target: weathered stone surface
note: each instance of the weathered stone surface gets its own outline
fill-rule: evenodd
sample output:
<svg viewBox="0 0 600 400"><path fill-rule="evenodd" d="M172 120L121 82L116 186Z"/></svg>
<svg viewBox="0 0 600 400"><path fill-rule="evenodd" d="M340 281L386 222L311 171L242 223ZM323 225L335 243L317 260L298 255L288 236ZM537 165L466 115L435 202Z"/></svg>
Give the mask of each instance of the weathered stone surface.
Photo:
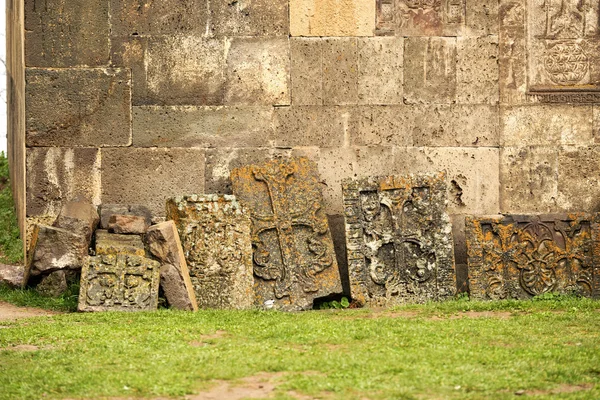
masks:
<svg viewBox="0 0 600 400"><path fill-rule="evenodd" d="M64 1L56 0L45 1L33 0L25 2L25 64L29 67L48 67L103 66L108 64L109 58L109 18L108 12L109 3L105 0L70 0L67 7Z"/></svg>
<svg viewBox="0 0 600 400"><path fill-rule="evenodd" d="M160 263L143 257L123 254L117 255L102 255L89 258L89 263L85 264L82 271L78 310L83 312L98 311L149 311L157 309L158 300Z"/></svg>
<svg viewBox="0 0 600 400"><path fill-rule="evenodd" d="M594 141L596 144L600 143L600 105L594 105L593 107L593 111L592 134Z"/></svg>
<svg viewBox="0 0 600 400"><path fill-rule="evenodd" d="M358 38L358 99L361 104L403 104L402 86L403 82L403 59L404 43L403 38L389 37L377 37L373 38Z"/></svg>
<svg viewBox="0 0 600 400"><path fill-rule="evenodd" d="M568 211L591 210L600 210L600 146L596 145L592 146L563 146L558 153L558 181L557 185L558 191L557 204L553 209Z"/></svg>
<svg viewBox="0 0 600 400"><path fill-rule="evenodd" d="M377 0L377 18L376 25L378 35L414 36L455 36L462 30L465 20L465 0Z"/></svg>
<svg viewBox="0 0 600 400"><path fill-rule="evenodd" d="M341 107L297 106L290 107L277 107L274 111L274 123L276 135L274 139L274 146L281 147L313 146L326 147L336 147L341 146L344 142L344 136L351 119L351 113L347 108Z"/></svg>
<svg viewBox="0 0 600 400"><path fill-rule="evenodd" d="M526 9L525 0L501 0L499 6L499 78L500 100L501 104L522 104L527 102L526 95L527 88L525 22L526 18Z"/></svg>
<svg viewBox="0 0 600 400"><path fill-rule="evenodd" d="M24 276L25 270L24 266L20 265L10 265L0 264L0 284L4 284L14 288L20 288L24 286L26 282L24 282Z"/></svg>
<svg viewBox="0 0 600 400"><path fill-rule="evenodd" d="M233 169L252 163L261 162L272 159L276 150L265 148L232 148L224 147L222 148L208 149L206 153L205 193L228 194L232 193L231 187L230 174Z"/></svg>
<svg viewBox="0 0 600 400"><path fill-rule="evenodd" d="M109 231L114 233L121 234L144 234L149 226L147 220L143 216L127 215L115 214L110 217L108 227Z"/></svg>
<svg viewBox="0 0 600 400"><path fill-rule="evenodd" d="M193 285L191 280L184 253L177 228L173 221L166 221L149 228L145 236L145 241L151 254L158 258L161 262L161 280L160 284L170 306L174 308L183 310L196 311L198 307Z"/></svg>
<svg viewBox="0 0 600 400"><path fill-rule="evenodd" d="M291 85L292 105L323 105L323 75L322 71L323 59L323 40L319 38L290 38L291 63L290 72Z"/></svg>
<svg viewBox="0 0 600 400"><path fill-rule="evenodd" d="M469 37L457 38L457 56L458 60L457 69L457 78L456 99L458 103L469 104L497 104L499 100L498 95L499 91L498 52L498 36L486 36L484 37Z"/></svg>
<svg viewBox="0 0 600 400"><path fill-rule="evenodd" d="M168 198L186 193L204 193L204 176L205 154L203 149L192 149L128 148L126 149L102 149L102 200L106 203L141 204L148 207L153 214L158 217L165 215L165 202Z"/></svg>
<svg viewBox="0 0 600 400"><path fill-rule="evenodd" d="M91 240L92 236L98 224L100 219L97 211L97 207L85 200L77 200L66 202L63 206L60 213L54 223L53 226L68 230L85 237L88 247Z"/></svg>
<svg viewBox="0 0 600 400"><path fill-rule="evenodd" d="M498 35L498 22L499 0L466 0L466 29L468 35L479 36Z"/></svg>
<svg viewBox="0 0 600 400"><path fill-rule="evenodd" d="M99 149L87 148L63 148L53 147L51 148L27 148L27 158L26 162L27 170L27 216L47 215L56 217L60 213L63 203L72 199L80 197L91 200L94 205L100 204L101 178L100 174L101 162Z"/></svg>
<svg viewBox="0 0 600 400"><path fill-rule="evenodd" d="M105 230L96 230L96 236L95 249L96 255L112 255L125 254L141 256L141 257L146 256L144 244L140 235L130 235L110 233Z"/></svg>
<svg viewBox="0 0 600 400"><path fill-rule="evenodd" d="M322 196L318 184L319 180L315 164L305 158L292 158L288 160L274 160L258 165L251 165L233 170L231 174L233 192L249 212L252 223L252 243L254 247L254 269L257 304L262 305L266 301L273 300L275 308L287 310L311 308L315 298L342 292L340 278L331 237L323 207Z"/></svg>
<svg viewBox="0 0 600 400"><path fill-rule="evenodd" d="M225 104L236 104L290 105L290 47L288 38L234 38L228 48L226 66L226 79Z"/></svg>
<svg viewBox="0 0 600 400"><path fill-rule="evenodd" d="M36 291L41 294L48 297L58 297L62 294L67 290L68 286L66 275L64 270L58 270L51 273L43 277L40 283L36 287Z"/></svg>
<svg viewBox="0 0 600 400"><path fill-rule="evenodd" d="M133 144L137 147L224 147L232 146L239 147L261 147L268 146L272 135L273 106L225 106L203 107L178 106L172 107L142 106L133 108Z"/></svg>
<svg viewBox="0 0 600 400"><path fill-rule="evenodd" d="M131 139L131 73L125 69L26 69L26 124L27 146L89 146L93 147L108 146L128 146Z"/></svg>
<svg viewBox="0 0 600 400"><path fill-rule="evenodd" d="M375 29L375 17L376 9L374 1L366 0L353 0L342 2L335 0L290 0L290 30L291 36L372 36Z"/></svg>
<svg viewBox="0 0 600 400"><path fill-rule="evenodd" d="M222 35L227 36L287 36L289 33L288 0L254 0L252 1L242 1L232 2L222 1L210 2L210 29L213 35L218 36Z"/></svg>
<svg viewBox="0 0 600 400"><path fill-rule="evenodd" d="M358 101L358 38L331 38L325 40L322 45L323 55L322 73L323 77L323 100L324 104L332 105L347 104L356 104Z"/></svg>
<svg viewBox="0 0 600 400"><path fill-rule="evenodd" d="M405 39L404 66L404 101L410 104L431 103L451 103L455 100L456 92L456 71L457 59L456 38L446 37L410 37Z"/></svg>
<svg viewBox="0 0 600 400"><path fill-rule="evenodd" d="M378 306L388 306L406 303L448 299L456 293L451 222L446 211L446 178L444 172L437 175L403 176L393 176L343 181L347 250L352 298L362 304Z"/></svg>
<svg viewBox="0 0 600 400"><path fill-rule="evenodd" d="M188 265L191 280L199 308L236 309L247 309L255 304L250 220L233 196L206 195L202 196L193 195L169 200L167 206L167 218L173 219L181 238L181 243Z"/></svg>
<svg viewBox="0 0 600 400"><path fill-rule="evenodd" d="M525 299L546 293L573 293L595 297L600 295L598 259L598 215L580 214L561 215L486 217L468 217L466 223L470 289L471 296L476 299Z"/></svg>
<svg viewBox="0 0 600 400"><path fill-rule="evenodd" d="M113 215L126 215L143 217L149 227L152 223L153 217L151 211L145 206L137 204L103 204L99 206L100 218L100 228L105 230L109 229L109 221Z"/></svg>
<svg viewBox="0 0 600 400"><path fill-rule="evenodd" d="M56 218L57 217L50 215L38 215L40 216L27 217L26 224L26 235L25 239L26 253L28 255L30 254L33 236L36 229L37 225L47 225L52 226Z"/></svg>

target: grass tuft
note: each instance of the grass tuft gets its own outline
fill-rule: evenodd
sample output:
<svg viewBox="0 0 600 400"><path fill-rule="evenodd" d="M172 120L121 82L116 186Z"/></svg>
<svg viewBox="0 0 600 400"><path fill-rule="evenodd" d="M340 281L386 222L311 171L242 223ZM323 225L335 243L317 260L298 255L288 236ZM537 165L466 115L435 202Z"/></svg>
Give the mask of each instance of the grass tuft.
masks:
<svg viewBox="0 0 600 400"><path fill-rule="evenodd" d="M23 264L23 246L22 241L19 237L19 229L15 211L13 199L9 179L9 168L7 159L4 152L0 152L0 245L0 263L9 264Z"/></svg>
<svg viewBox="0 0 600 400"><path fill-rule="evenodd" d="M79 283L70 283L66 292L57 298L47 297L42 295L33 288L19 289L14 289L0 283L0 300L17 306L26 307L33 307L57 311L69 312L73 312L77 310L78 297L79 291Z"/></svg>

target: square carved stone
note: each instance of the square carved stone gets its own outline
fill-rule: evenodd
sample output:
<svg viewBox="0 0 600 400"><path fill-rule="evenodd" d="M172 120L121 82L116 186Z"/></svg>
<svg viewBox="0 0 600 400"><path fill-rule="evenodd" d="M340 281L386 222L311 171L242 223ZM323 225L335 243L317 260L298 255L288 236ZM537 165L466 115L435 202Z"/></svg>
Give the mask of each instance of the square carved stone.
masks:
<svg viewBox="0 0 600 400"><path fill-rule="evenodd" d="M341 282L330 231L324 209L317 168L313 162L305 158L291 158L287 160L276 159L260 164L234 169L231 173L233 192L245 208L249 211L252 222L252 237L255 283L257 305L261 306L273 303L273 307L282 310L299 310L312 308L315 299L342 292Z"/></svg>
<svg viewBox="0 0 600 400"><path fill-rule="evenodd" d="M434 175L418 175L375 177L358 180L343 180L343 192L346 228L347 255L352 298L362 304L380 306L445 299L452 297L456 290L451 224L446 209L447 203L445 173Z"/></svg>
<svg viewBox="0 0 600 400"><path fill-rule="evenodd" d="M598 262L600 255L598 224L599 215L578 214L533 216L466 217L466 234L471 298L480 299L526 299L546 293L575 293L590 297L597 297L600 293L600 269Z"/></svg>
<svg viewBox="0 0 600 400"><path fill-rule="evenodd" d="M177 227L189 271L191 281L199 308L236 309L248 309L254 304L254 296L252 268L252 247L250 239L250 220L233 195L194 195L167 200L167 218L173 220Z"/></svg>
<svg viewBox="0 0 600 400"><path fill-rule="evenodd" d="M376 34L381 35L414 36L458 36L465 22L465 0L376 0Z"/></svg>
<svg viewBox="0 0 600 400"><path fill-rule="evenodd" d="M78 310L87 312L92 311L149 311L157 309L158 301L160 263L141 256L122 254L115 255L104 255L89 257L89 262L85 264L82 270Z"/></svg>

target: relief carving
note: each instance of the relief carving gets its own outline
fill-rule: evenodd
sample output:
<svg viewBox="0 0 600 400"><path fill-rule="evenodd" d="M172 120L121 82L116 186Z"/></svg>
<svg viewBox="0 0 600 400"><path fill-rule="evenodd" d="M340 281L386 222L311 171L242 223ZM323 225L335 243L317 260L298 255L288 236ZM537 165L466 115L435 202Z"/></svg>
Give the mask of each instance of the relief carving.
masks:
<svg viewBox="0 0 600 400"><path fill-rule="evenodd" d="M377 0L377 34L381 35L398 34L396 35L420 36L437 35L457 33L457 28L464 22L465 10L464 0Z"/></svg>

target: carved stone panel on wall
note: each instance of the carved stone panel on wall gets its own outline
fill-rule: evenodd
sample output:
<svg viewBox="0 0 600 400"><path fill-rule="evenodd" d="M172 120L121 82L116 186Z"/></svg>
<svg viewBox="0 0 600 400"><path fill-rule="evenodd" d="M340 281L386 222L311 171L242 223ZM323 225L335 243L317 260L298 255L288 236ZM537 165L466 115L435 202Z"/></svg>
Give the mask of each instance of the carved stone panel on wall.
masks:
<svg viewBox="0 0 600 400"><path fill-rule="evenodd" d="M377 0L376 27L376 35L419 36L446 36L457 35L465 23L465 0Z"/></svg>
<svg viewBox="0 0 600 400"><path fill-rule="evenodd" d="M228 195L193 195L169 200L167 204L167 219L173 219L178 229L192 284L199 308L236 309L248 309L254 304L254 297L252 265L252 247L250 239L250 220L234 196Z"/></svg>
<svg viewBox="0 0 600 400"><path fill-rule="evenodd" d="M81 285L78 308L79 311L139 311L156 310L158 303L158 299L160 264L156 261L143 257L134 255L118 254L120 255L102 255L89 258L89 263L84 264L81 277Z"/></svg>
<svg viewBox="0 0 600 400"><path fill-rule="evenodd" d="M599 253L598 216L583 214L541 216L471 217L466 218L466 228L469 276L471 297L478 299L525 299L546 293L574 293L593 297L600 295L600 269L598 265Z"/></svg>
<svg viewBox="0 0 600 400"><path fill-rule="evenodd" d="M445 299L453 296L456 289L451 224L446 209L446 192L445 173L434 175L393 176L344 181L343 188L346 228L347 251L352 298L360 303L380 306Z"/></svg>
<svg viewBox="0 0 600 400"><path fill-rule="evenodd" d="M327 219L325 215L316 164L305 158L292 158L288 160L277 159L257 165L250 165L233 170L231 174L233 192L245 208L249 211L252 222L252 238L255 284L258 305L273 303L275 308L285 310L312 309L314 299L342 292L339 272Z"/></svg>
<svg viewBox="0 0 600 400"><path fill-rule="evenodd" d="M600 0L528 0L527 18L528 22L527 29L528 91L532 94L551 92L600 92L600 30L599 24Z"/></svg>

